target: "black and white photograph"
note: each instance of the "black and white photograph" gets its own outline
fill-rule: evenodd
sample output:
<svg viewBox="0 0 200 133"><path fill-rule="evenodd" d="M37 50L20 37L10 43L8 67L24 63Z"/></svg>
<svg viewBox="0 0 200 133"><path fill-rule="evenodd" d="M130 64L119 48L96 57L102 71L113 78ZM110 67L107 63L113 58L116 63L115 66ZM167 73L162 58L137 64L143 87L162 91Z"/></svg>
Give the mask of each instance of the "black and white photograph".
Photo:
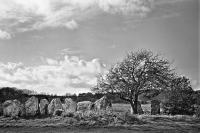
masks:
<svg viewBox="0 0 200 133"><path fill-rule="evenodd" d="M199 38L200 26L200 0L0 0L0 133L200 133L200 42Z"/></svg>

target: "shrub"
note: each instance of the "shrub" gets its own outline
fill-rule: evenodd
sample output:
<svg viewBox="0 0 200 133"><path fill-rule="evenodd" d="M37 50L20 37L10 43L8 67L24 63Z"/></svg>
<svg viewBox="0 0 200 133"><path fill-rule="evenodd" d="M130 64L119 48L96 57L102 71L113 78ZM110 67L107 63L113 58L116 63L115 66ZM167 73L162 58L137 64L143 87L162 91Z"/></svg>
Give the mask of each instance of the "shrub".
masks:
<svg viewBox="0 0 200 133"><path fill-rule="evenodd" d="M195 113L196 117L200 118L200 107L199 105L196 109Z"/></svg>
<svg viewBox="0 0 200 133"><path fill-rule="evenodd" d="M77 120L74 118L67 118L63 121L67 124L73 125L77 123Z"/></svg>
<svg viewBox="0 0 200 133"><path fill-rule="evenodd" d="M63 110L59 109L55 110L55 111L53 115L56 116L61 116L63 112Z"/></svg>
<svg viewBox="0 0 200 133"><path fill-rule="evenodd" d="M163 104L164 113L175 115L176 114L186 115L190 115L194 114L194 110L193 103L194 105L193 95L193 91L190 85L189 79L188 79L184 77L180 77L176 79L175 78L172 85L172 89L169 91L168 95L169 99L164 103Z"/></svg>

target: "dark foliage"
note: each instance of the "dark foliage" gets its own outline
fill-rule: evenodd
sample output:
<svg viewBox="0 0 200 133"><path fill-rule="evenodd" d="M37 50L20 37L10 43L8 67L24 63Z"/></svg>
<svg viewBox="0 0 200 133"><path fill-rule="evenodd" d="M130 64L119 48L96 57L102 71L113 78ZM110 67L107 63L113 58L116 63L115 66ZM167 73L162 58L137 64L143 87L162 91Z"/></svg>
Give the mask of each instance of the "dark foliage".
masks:
<svg viewBox="0 0 200 133"><path fill-rule="evenodd" d="M164 109L165 113L174 115L177 114L188 115L192 115L194 112L194 105L195 101L193 97L194 93L193 89L191 87L189 79L188 79L185 77L179 77L175 79L174 79L171 86L171 90L168 93L169 100L164 103Z"/></svg>
<svg viewBox="0 0 200 133"><path fill-rule="evenodd" d="M34 96L38 98L40 102L41 99L48 99L46 100L50 101L55 98L60 98L63 103L64 101L64 99L67 98L71 98L75 101L77 102L84 101L92 101L92 102L96 101L96 100L101 98L104 94L98 93L92 94L94 93L81 93L77 96L78 95L59 96L55 95L41 94L34 94L28 93L28 94L25 92L31 92L27 90L25 91L20 89L8 87L4 87L0 89L0 103L2 103L6 101L7 100L12 100L16 99L20 101L21 103L25 103L31 96ZM107 96L110 100L111 98L112 103L126 103L118 97L114 95L106 94Z"/></svg>
<svg viewBox="0 0 200 133"><path fill-rule="evenodd" d="M24 93L23 91L15 88L5 87L3 88L1 88L0 91L0 103L2 103L7 100L12 100L17 99L21 102L23 103L28 99L29 95Z"/></svg>

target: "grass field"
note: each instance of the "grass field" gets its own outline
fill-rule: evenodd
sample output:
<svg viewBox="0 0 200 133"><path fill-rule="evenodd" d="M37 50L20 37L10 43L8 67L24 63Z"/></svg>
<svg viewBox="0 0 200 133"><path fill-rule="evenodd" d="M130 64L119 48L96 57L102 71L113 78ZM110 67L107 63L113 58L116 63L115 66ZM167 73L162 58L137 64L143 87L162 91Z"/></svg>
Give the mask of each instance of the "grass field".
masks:
<svg viewBox="0 0 200 133"><path fill-rule="evenodd" d="M113 104L113 115L108 114L110 113L100 112L101 113L95 112L84 114L84 117L53 117L30 119L15 119L3 117L0 117L0 133L36 133L34 132L41 133L77 133L79 132L83 133L87 132L104 133L109 132L122 133L137 132L135 133L146 132L150 132L154 133L158 132L177 133L183 133L192 132L196 133L200 132L200 120L192 116L188 116L178 115L174 116L162 115L151 115L147 114L141 115L130 115L126 116L125 114L130 110L130 105L126 104ZM151 106L147 105L142 105L143 109L149 110Z"/></svg>
<svg viewBox="0 0 200 133"><path fill-rule="evenodd" d="M113 104L112 107L115 112L130 112L131 108L130 104L121 104L115 103L117 104ZM143 110L145 114L150 114L151 106L151 104L143 104L141 105Z"/></svg>

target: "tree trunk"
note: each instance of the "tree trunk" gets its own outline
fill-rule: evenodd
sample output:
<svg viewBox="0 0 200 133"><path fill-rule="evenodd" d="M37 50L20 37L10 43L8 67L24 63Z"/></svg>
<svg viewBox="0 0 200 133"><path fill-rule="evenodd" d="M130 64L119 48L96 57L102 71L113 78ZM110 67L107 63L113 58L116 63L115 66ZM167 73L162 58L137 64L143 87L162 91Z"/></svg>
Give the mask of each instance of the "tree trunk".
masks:
<svg viewBox="0 0 200 133"><path fill-rule="evenodd" d="M138 114L138 95L136 93L134 100L134 110L135 114Z"/></svg>
<svg viewBox="0 0 200 133"><path fill-rule="evenodd" d="M138 95L135 95L134 101L130 101L131 107L131 114L138 114Z"/></svg>

